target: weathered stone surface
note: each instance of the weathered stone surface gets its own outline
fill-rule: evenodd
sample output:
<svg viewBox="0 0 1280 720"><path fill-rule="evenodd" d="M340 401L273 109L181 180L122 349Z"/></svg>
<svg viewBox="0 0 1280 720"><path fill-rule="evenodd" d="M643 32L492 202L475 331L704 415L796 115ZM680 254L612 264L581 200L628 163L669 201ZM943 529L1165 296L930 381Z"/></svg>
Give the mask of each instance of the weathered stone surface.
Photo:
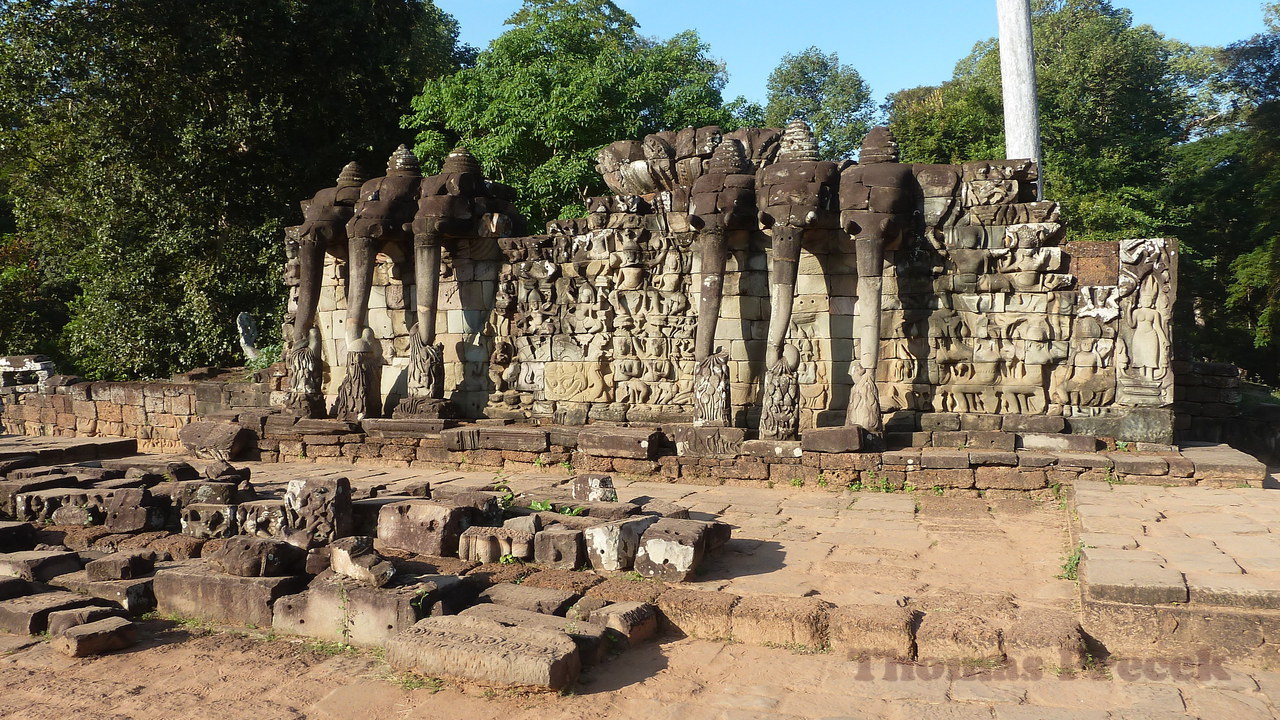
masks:
<svg viewBox="0 0 1280 720"><path fill-rule="evenodd" d="M53 612L89 606L104 606L102 601L70 592L55 592L41 593L0 601L0 631L18 634L37 634L46 630L49 615Z"/></svg>
<svg viewBox="0 0 1280 720"><path fill-rule="evenodd" d="M272 577L244 577L222 573L200 560L179 562L157 570L154 579L153 588L158 612L231 625L267 627L272 621L272 605L279 597L300 591L305 586L306 578L298 576Z"/></svg>
<svg viewBox="0 0 1280 720"><path fill-rule="evenodd" d="M745 432L742 428L683 425L675 425L672 431L672 435L678 455L689 457L724 458L731 459L736 457L741 453Z"/></svg>
<svg viewBox="0 0 1280 720"><path fill-rule="evenodd" d="M312 547L329 543L336 539L352 534L353 520L351 487L348 479L344 477L320 477L316 478L295 478L290 480L285 494L286 534L290 541L302 547Z"/></svg>
<svg viewBox="0 0 1280 720"><path fill-rule="evenodd" d="M283 500L264 499L241 503L236 506L236 525L238 533L263 538L274 538L283 537L286 526L286 508Z"/></svg>
<svg viewBox="0 0 1280 720"><path fill-rule="evenodd" d="M473 526L464 531L460 538L458 555L460 559L486 563L499 562L506 557L531 562L534 558L534 535L528 532L506 528L484 527Z"/></svg>
<svg viewBox="0 0 1280 720"><path fill-rule="evenodd" d="M280 540L238 536L229 539L217 550L207 555L208 565L224 573L241 577L278 577L298 574L305 559L305 551Z"/></svg>
<svg viewBox="0 0 1280 720"><path fill-rule="evenodd" d="M235 503L236 497L236 484L228 482L207 480L188 480L176 482L165 486L156 487L156 493L167 489L175 505L180 508L193 504L231 505Z"/></svg>
<svg viewBox="0 0 1280 720"><path fill-rule="evenodd" d="M1002 645L1008 660L1017 664L1018 668L1031 668L1038 667L1047 669L1066 668L1078 669L1082 667L1085 659L1085 648L1077 615L1074 611L1040 610L1022 607L1013 621L1002 631Z"/></svg>
<svg viewBox="0 0 1280 720"><path fill-rule="evenodd" d="M601 457L627 458L644 460L654 458L657 447L662 444L664 437L660 431L642 428L624 428L620 427L598 428L590 427L581 431L578 436L578 446L579 450L590 455Z"/></svg>
<svg viewBox="0 0 1280 720"><path fill-rule="evenodd" d="M578 596L570 591L550 588L532 587L507 583L499 583L486 589L480 594L480 598L484 601L528 611L554 615L563 615Z"/></svg>
<svg viewBox="0 0 1280 720"><path fill-rule="evenodd" d="M606 658L610 645L606 627L594 621L577 620L489 603L482 603L463 611L460 616L489 620L511 627L551 630L565 634L572 639L577 646L584 666L596 665Z"/></svg>
<svg viewBox="0 0 1280 720"><path fill-rule="evenodd" d="M914 640L912 631L914 612L895 605L845 605L829 609L828 613L830 649L834 652L840 653L852 659L869 658L884 658L906 662L914 659Z"/></svg>
<svg viewBox="0 0 1280 720"><path fill-rule="evenodd" d="M128 552L117 552L102 558L88 562L84 568L90 581L127 580L138 578L151 573L154 569L154 562L152 553Z"/></svg>
<svg viewBox="0 0 1280 720"><path fill-rule="evenodd" d="M377 553L374 547L374 538L366 536L354 536L335 540L330 546L330 560L332 569L338 574L375 587L381 587L387 584L396 573L394 565Z"/></svg>
<svg viewBox="0 0 1280 720"><path fill-rule="evenodd" d="M581 661L575 642L564 634L548 630L511 627L488 619L454 616L425 619L387 643L385 659L394 669L432 676L453 677L490 684L534 687L558 690L571 686L580 671Z"/></svg>
<svg viewBox="0 0 1280 720"><path fill-rule="evenodd" d="M1003 660L999 630L980 616L967 613L937 611L925 613L916 632L917 659L921 662L938 662L957 663L990 662Z"/></svg>
<svg viewBox="0 0 1280 720"><path fill-rule="evenodd" d="M274 604L272 626L274 630L365 647L381 646L425 616L456 612L461 606L462 579L451 575L431 575L399 574L386 587L376 588L329 573L314 578L305 591L282 597Z"/></svg>
<svg viewBox="0 0 1280 720"><path fill-rule="evenodd" d="M581 474L572 478L569 484L573 500L581 502L597 502L614 503L618 502L618 496L611 476L602 474Z"/></svg>
<svg viewBox="0 0 1280 720"><path fill-rule="evenodd" d="M748 596L743 598L731 609L731 637L740 642L759 645L767 644L798 645L817 649L825 646L827 642L828 614L829 604L815 598L802 598L771 596Z"/></svg>
<svg viewBox="0 0 1280 720"><path fill-rule="evenodd" d="M135 644L137 636L136 627L130 620L118 617L110 617L74 627L54 637L51 642L54 648L66 655L73 657L85 657L127 648Z"/></svg>
<svg viewBox="0 0 1280 720"><path fill-rule="evenodd" d="M182 533L195 538L206 539L228 538L236 534L237 507L233 505L194 503L182 507L180 511L180 520Z"/></svg>
<svg viewBox="0 0 1280 720"><path fill-rule="evenodd" d="M153 579L149 577L123 580L90 581L86 570L57 576L51 583L54 587L63 588L81 595L96 598L121 607L126 611L136 615L155 609L155 599L153 591Z"/></svg>
<svg viewBox="0 0 1280 720"><path fill-rule="evenodd" d="M197 421L181 426L178 437L188 452L198 457L228 461L239 458L248 448L252 440L252 434L241 425L231 423L207 421Z"/></svg>
<svg viewBox="0 0 1280 720"><path fill-rule="evenodd" d="M765 458L800 458L804 452L800 441L752 440L742 442L741 451L743 455Z"/></svg>
<svg viewBox="0 0 1280 720"><path fill-rule="evenodd" d="M843 426L824 428L809 428L802 432L800 442L802 450L806 452L832 453L858 452L863 448L865 432L862 428L855 426Z"/></svg>
<svg viewBox="0 0 1280 720"><path fill-rule="evenodd" d="M589 617L591 622L603 626L616 633L628 643L634 645L654 637L657 633L658 625L657 609L653 604L636 602L621 602L609 604L590 613Z"/></svg>
<svg viewBox="0 0 1280 720"><path fill-rule="evenodd" d="M708 549L710 524L692 520L679 520L663 518L647 528L641 538L634 563L635 570L644 576L657 578L669 582L683 582L692 580L696 571Z"/></svg>
<svg viewBox="0 0 1280 720"><path fill-rule="evenodd" d="M586 551L582 530L552 526L534 534L534 559L540 565L552 568L572 570L582 566L586 561Z"/></svg>
<svg viewBox="0 0 1280 720"><path fill-rule="evenodd" d="M593 568L606 571L618 571L630 569L634 562L643 533L659 519L653 516L642 516L632 519L620 520L589 528L583 531L587 554Z"/></svg>
<svg viewBox="0 0 1280 720"><path fill-rule="evenodd" d="M1150 605L1168 603L1184 603L1188 601L1188 589L1182 573L1162 566L1154 561L1131 560L1117 560L1091 561L1083 563L1082 583L1088 596L1094 600Z"/></svg>
<svg viewBox="0 0 1280 720"><path fill-rule="evenodd" d="M21 578L13 577L0 577L0 600L6 600L28 594L31 590L29 583Z"/></svg>
<svg viewBox="0 0 1280 720"><path fill-rule="evenodd" d="M379 512L377 536L381 544L424 555L443 556L456 555L461 534L470 526L472 516L469 510L431 500L409 500L384 506Z"/></svg>
<svg viewBox="0 0 1280 720"><path fill-rule="evenodd" d="M119 608L89 606L79 608L57 611L50 613L47 619L47 632L52 636L57 636L74 627L112 617L123 617L123 610Z"/></svg>
<svg viewBox="0 0 1280 720"><path fill-rule="evenodd" d="M81 570L81 561L76 553L65 551L43 550L0 554L0 576L20 578L27 581L47 581L60 574L74 572Z"/></svg>

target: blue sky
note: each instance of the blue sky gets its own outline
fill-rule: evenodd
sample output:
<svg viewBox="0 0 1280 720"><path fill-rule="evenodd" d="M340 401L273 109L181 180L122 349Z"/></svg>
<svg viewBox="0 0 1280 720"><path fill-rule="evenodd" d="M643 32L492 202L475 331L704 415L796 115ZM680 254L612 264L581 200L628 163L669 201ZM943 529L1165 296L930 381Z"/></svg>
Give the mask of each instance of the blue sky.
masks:
<svg viewBox="0 0 1280 720"><path fill-rule="evenodd" d="M841 62L855 66L871 87L877 102L895 90L938 83L949 78L956 61L967 55L975 43L997 34L995 0L790 0L766 2L759 0L614 0L637 19L644 34L664 38L692 28L710 45L711 55L725 61L730 77L724 95L727 100L740 95L763 102L767 77L784 54L798 52L811 45L839 54ZM1164 35L1196 45L1225 45L1263 31L1261 0L1113 0L1114 4L1132 10L1135 24L1149 24ZM437 5L459 19L462 41L482 48L503 31L503 23L521 4L520 0L435 0Z"/></svg>

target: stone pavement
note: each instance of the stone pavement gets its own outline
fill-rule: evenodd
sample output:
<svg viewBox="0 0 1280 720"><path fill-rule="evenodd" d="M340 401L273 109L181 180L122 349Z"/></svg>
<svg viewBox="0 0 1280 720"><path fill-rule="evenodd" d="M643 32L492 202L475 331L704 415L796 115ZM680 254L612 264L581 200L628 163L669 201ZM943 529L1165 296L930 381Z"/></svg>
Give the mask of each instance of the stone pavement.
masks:
<svg viewBox="0 0 1280 720"><path fill-rule="evenodd" d="M1069 541L1065 509L1058 501L938 497L926 492L913 494L782 487L768 489L637 481L614 477L621 501L649 497L684 505L695 519L720 519L734 526L733 539L723 552L706 560L691 587L750 595L815 596L836 604L905 604L910 600L924 607L955 602L957 597L978 598L983 605L1072 608L1076 594L1075 583L1057 578ZM349 478L355 491L384 484L389 489L426 480L433 485L486 486L500 479L519 492L567 479L568 473L557 467L540 472L505 474L315 464L248 463L259 490L276 491L296 476L341 475Z"/></svg>

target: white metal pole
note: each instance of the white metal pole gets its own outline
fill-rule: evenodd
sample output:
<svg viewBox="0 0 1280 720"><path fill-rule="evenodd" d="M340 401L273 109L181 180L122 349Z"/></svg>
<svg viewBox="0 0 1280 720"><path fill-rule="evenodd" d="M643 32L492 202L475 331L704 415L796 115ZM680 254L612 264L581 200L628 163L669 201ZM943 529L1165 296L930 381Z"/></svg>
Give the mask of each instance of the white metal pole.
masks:
<svg viewBox="0 0 1280 720"><path fill-rule="evenodd" d="M999 40L1007 158L1013 159L1032 158L1039 166L1041 159L1038 113L1036 97L1036 78L1031 20L1030 0L996 0L999 25ZM1043 196L1043 180L1038 181L1039 195Z"/></svg>

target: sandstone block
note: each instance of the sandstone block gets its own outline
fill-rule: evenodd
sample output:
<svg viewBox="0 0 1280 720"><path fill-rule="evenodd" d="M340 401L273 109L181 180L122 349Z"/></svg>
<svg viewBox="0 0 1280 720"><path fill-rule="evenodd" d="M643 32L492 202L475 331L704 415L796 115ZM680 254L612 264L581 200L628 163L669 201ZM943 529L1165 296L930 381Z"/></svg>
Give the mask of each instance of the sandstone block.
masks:
<svg viewBox="0 0 1280 720"><path fill-rule="evenodd" d="M574 570L586 563L586 551L582 530L552 526L534 534L534 560L540 565L557 569Z"/></svg>
<svg viewBox="0 0 1280 720"><path fill-rule="evenodd" d="M182 507L180 511L180 520L182 533L195 538L204 539L226 538L236 534L237 507L233 505L194 503Z"/></svg>
<svg viewBox="0 0 1280 720"><path fill-rule="evenodd" d="M252 440L252 434L242 426L233 423L206 421L196 421L183 426L179 430L178 437L187 452L198 457L222 460L234 460L241 456L248 448Z"/></svg>
<svg viewBox="0 0 1280 720"><path fill-rule="evenodd" d="M59 591L23 596L0 602L0 631L18 634L37 634L46 630L49 616L53 612L89 606L104 606L102 601L70 592Z"/></svg>
<svg viewBox="0 0 1280 720"><path fill-rule="evenodd" d="M914 659L913 625L914 613L908 609L892 605L848 605L829 609L829 637L831 650L853 659L870 658L883 658L906 662Z"/></svg>
<svg viewBox="0 0 1280 720"><path fill-rule="evenodd" d="M476 605L460 613L461 617L479 618L496 622L506 626L550 630L561 633L572 639L577 646L584 666L596 665L605 659L610 647L610 640L605 626L595 621L571 620L567 618L524 610L490 603Z"/></svg>
<svg viewBox="0 0 1280 720"><path fill-rule="evenodd" d="M207 556L209 565L222 572L241 577L276 577L296 574L300 570L305 558L305 551L280 540L237 536L230 539L217 550Z"/></svg>
<svg viewBox="0 0 1280 720"><path fill-rule="evenodd" d="M570 480L571 497L576 501L583 502L599 502L614 503L618 502L618 496L611 476L602 474L580 474Z"/></svg>
<svg viewBox="0 0 1280 720"><path fill-rule="evenodd" d="M1089 599L1147 605L1167 603L1185 603L1189 599L1187 584L1181 572L1163 567L1158 562L1138 560L1118 560L1086 561L1083 565L1082 582Z"/></svg>
<svg viewBox="0 0 1280 720"><path fill-rule="evenodd" d="M563 615L578 596L574 592L565 590L535 587L505 583L499 583L488 588L479 595L482 600L496 604L528 611L552 615Z"/></svg>
<svg viewBox="0 0 1280 720"><path fill-rule="evenodd" d="M392 563L385 559L374 550L374 538L365 536L355 536L335 540L330 546L330 560L332 569L338 574L374 587L381 587L387 584L395 574L396 570Z"/></svg>
<svg viewBox="0 0 1280 720"><path fill-rule="evenodd" d="M865 431L857 426L845 426L841 427L815 428L806 429L801 436L800 444L803 452L834 453L859 452L865 443Z"/></svg>
<svg viewBox="0 0 1280 720"><path fill-rule="evenodd" d="M117 608L87 606L79 608L55 611L49 614L47 621L47 632L52 636L60 635L71 628L111 617L123 617L123 611Z"/></svg>
<svg viewBox="0 0 1280 720"><path fill-rule="evenodd" d="M965 613L945 612L930 612L924 615L916 632L917 658L920 662L935 662L958 663L981 661L1003 661L999 630L980 616Z"/></svg>
<svg viewBox="0 0 1280 720"><path fill-rule="evenodd" d="M272 623L272 605L282 596L299 592L305 585L305 578L297 576L273 577L244 577L222 573L200 560L180 562L156 571L153 587L158 612L234 625L266 627Z"/></svg>
<svg viewBox="0 0 1280 720"><path fill-rule="evenodd" d="M658 624L657 609L653 604L634 602L622 602L609 604L590 613L589 617L591 622L609 629L632 645L648 640L657 634Z"/></svg>
<svg viewBox="0 0 1280 720"><path fill-rule="evenodd" d="M643 533L659 519L652 516L642 516L632 519L615 521L589 528L583 531L587 554L592 565L596 570L613 571L627 570L632 567Z"/></svg>
<svg viewBox="0 0 1280 720"><path fill-rule="evenodd" d="M314 578L305 591L282 597L274 603L272 626L275 630L364 647L380 646L427 615L455 612L460 604L457 597L462 586L461 578L449 575L398 575L386 587L376 588L329 573Z"/></svg>
<svg viewBox="0 0 1280 720"><path fill-rule="evenodd" d="M43 550L0 554L0 576L20 578L27 581L47 581L60 574L74 572L81 569L81 561L76 553L65 551Z"/></svg>
<svg viewBox="0 0 1280 720"><path fill-rule="evenodd" d="M473 526L464 531L460 538L458 555L460 559L471 560L482 563L495 563L507 557L530 561L534 559L534 535L528 532L503 528Z"/></svg>
<svg viewBox="0 0 1280 720"><path fill-rule="evenodd" d="M663 443L663 436L660 431L642 428L624 428L620 427L596 428L589 427L581 431L578 436L578 449L586 454L601 457L626 458L644 460L652 459L658 446Z"/></svg>
<svg viewBox="0 0 1280 720"><path fill-rule="evenodd" d="M51 643L55 649L72 657L83 657L105 653L130 647L136 643L136 627L131 621L120 617L110 617L71 628L53 638Z"/></svg>
<svg viewBox="0 0 1280 720"><path fill-rule="evenodd" d="M386 662L398 671L411 671L427 675L453 677L490 684L534 687L558 690L571 686L580 671L581 661L575 642L563 634L549 630L512 627L487 619L451 616L423 619L404 633L387 642Z"/></svg>
<svg viewBox="0 0 1280 720"><path fill-rule="evenodd" d="M738 641L751 644L799 645L815 649L828 647L828 604L815 598L803 598L772 596L748 596L742 598L731 610L731 636Z"/></svg>
<svg viewBox="0 0 1280 720"><path fill-rule="evenodd" d="M692 580L696 571L708 549L710 524L692 520L679 520L663 518L647 528L641 538L634 563L635 570L645 577L653 577L669 582L683 582Z"/></svg>
<svg viewBox="0 0 1280 720"><path fill-rule="evenodd" d="M461 534L470 526L471 513L465 509L430 500L409 500L388 505L381 509L378 516L378 539L384 545L424 555L445 556L456 555Z"/></svg>
<svg viewBox="0 0 1280 720"><path fill-rule="evenodd" d="M151 573L154 569L154 562L152 553L118 552L90 562L84 567L90 581L126 580L138 578Z"/></svg>

